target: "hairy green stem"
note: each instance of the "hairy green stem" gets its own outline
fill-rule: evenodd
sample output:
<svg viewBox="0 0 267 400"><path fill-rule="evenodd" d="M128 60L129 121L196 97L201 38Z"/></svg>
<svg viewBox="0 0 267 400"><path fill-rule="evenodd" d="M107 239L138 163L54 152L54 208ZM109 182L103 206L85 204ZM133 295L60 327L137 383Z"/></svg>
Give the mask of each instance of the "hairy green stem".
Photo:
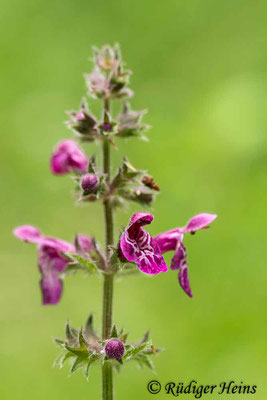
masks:
<svg viewBox="0 0 267 400"><path fill-rule="evenodd" d="M104 274L103 299L102 324L102 338L106 339L110 336L112 324L112 313L113 291L113 273ZM102 368L102 400L113 400L113 388L112 367L109 363L105 363ZM109 199L105 199L104 202L105 226L106 246L106 253L108 253L108 246L113 244L113 216L112 207ZM107 185L110 181L110 145L108 141L104 139L103 144L103 171L106 176ZM107 100L104 105L105 111L109 111L109 104Z"/></svg>

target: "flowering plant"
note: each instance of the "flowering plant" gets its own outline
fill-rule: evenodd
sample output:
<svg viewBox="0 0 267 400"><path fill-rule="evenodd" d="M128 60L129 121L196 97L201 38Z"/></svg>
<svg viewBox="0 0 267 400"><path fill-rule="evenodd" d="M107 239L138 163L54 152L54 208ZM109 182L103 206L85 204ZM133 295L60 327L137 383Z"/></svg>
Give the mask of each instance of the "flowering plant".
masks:
<svg viewBox="0 0 267 400"><path fill-rule="evenodd" d="M112 322L113 276L137 270L150 275L168 272L168 267L164 259L164 254L169 251L175 251L169 267L173 270L178 270L178 279L181 286L188 296L192 297L188 273L187 254L183 239L186 233L192 234L201 229L207 229L217 215L204 213L194 216L185 227L173 229L153 237L143 228L152 222L154 216L145 212L137 212L131 218L128 225L116 243L114 239L113 217L114 210L133 200L143 207L150 205L159 189L152 176L148 175L132 166L125 156L115 175L111 176L111 149L116 147L116 140L133 137L144 139L144 132L150 127L142 121L145 111L132 111L128 101L134 93L128 88L130 71L125 70L121 57L119 48L116 44L114 47L106 46L99 50L95 48L93 72L85 76L89 96L94 99L101 99L103 106L103 112L99 119L89 110L86 98L82 99L80 110L68 112L70 119L66 124L75 135L76 140L68 139L61 141L53 151L50 164L51 172L56 175L73 174L78 202L91 202L102 201L104 209L106 242L103 249L95 238L82 234L76 235L72 243L44 235L37 229L29 224L14 229L15 236L24 241L36 244L38 252L38 264L41 275L40 283L44 305L55 305L61 300L64 278L78 271L82 271L89 274L98 273L103 277L103 296L102 329L101 336L94 328L91 314L84 327L79 330L73 328L67 323L65 329L66 339L54 339L63 351L55 363L62 367L67 360L71 361L71 373L82 367L87 378L92 363L100 363L102 367L103 399L108 400L113 399L113 368L118 369L128 361L135 361L141 366L153 367L150 357L160 350L154 347L147 332L143 338L135 343L127 343L127 334L123 329L119 330ZM102 169L98 165L95 156L88 157L76 142L97 142L102 148ZM122 101L122 111L116 116L112 115L111 103L117 99Z"/></svg>

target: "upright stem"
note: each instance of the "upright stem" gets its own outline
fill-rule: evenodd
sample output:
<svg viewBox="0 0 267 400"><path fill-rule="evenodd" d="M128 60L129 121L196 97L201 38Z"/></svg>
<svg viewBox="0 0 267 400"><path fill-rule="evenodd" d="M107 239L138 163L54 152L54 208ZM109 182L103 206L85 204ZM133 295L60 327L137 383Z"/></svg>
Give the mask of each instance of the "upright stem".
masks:
<svg viewBox="0 0 267 400"><path fill-rule="evenodd" d="M103 306L102 335L103 338L108 338L111 331L112 319L112 310L113 288L113 277L112 273L107 272L104 276ZM108 252L108 246L113 244L113 218L112 207L108 198L104 202L105 224L106 246L106 252ZM107 177L107 183L109 183L110 167L110 146L108 141L103 142L103 156L104 172Z"/></svg>
<svg viewBox="0 0 267 400"><path fill-rule="evenodd" d="M102 327L102 338L107 339L110 335L112 324L112 312L113 290L113 277L112 273L104 273L103 300ZM113 400L113 388L112 367L109 363L105 363L102 368L102 400ZM109 199L104 200L105 227L106 247L106 253L108 253L108 246L113 244L113 216L112 207ZM103 144L103 171L106 175L107 185L110 181L110 145L108 141L104 139ZM109 103L106 99L104 106L105 111L109 111Z"/></svg>

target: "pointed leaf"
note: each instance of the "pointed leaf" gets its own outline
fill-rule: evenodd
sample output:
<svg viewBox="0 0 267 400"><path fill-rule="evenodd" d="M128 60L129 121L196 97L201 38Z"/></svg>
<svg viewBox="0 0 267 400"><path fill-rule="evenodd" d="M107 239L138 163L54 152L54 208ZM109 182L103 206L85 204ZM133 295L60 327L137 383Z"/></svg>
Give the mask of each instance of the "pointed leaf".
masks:
<svg viewBox="0 0 267 400"><path fill-rule="evenodd" d="M64 340L56 338L53 338L53 341L59 346L64 348L65 343Z"/></svg>
<svg viewBox="0 0 267 400"><path fill-rule="evenodd" d="M92 337L96 337L96 334L93 328L93 314L91 314L88 318L88 319L85 325L84 332L85 336L88 338Z"/></svg>
<svg viewBox="0 0 267 400"><path fill-rule="evenodd" d="M141 344L147 342L148 342L149 338L150 331L148 330L145 334L142 340L141 339Z"/></svg>
<svg viewBox="0 0 267 400"><path fill-rule="evenodd" d="M82 348L87 350L87 344L85 339L83 335L82 328L81 329L79 332L79 340L80 348Z"/></svg>
<svg viewBox="0 0 267 400"><path fill-rule="evenodd" d="M144 343L140 345L135 347L134 348L132 351L132 352L131 356L133 357L144 349L147 345L147 343Z"/></svg>
<svg viewBox="0 0 267 400"><path fill-rule="evenodd" d="M113 327L111 333L111 337L114 338L118 338L118 333L117 332L116 325L113 325Z"/></svg>
<svg viewBox="0 0 267 400"><path fill-rule="evenodd" d="M91 173L95 174L96 170L95 172L95 156L92 156L90 160L89 161L88 168L88 172Z"/></svg>
<svg viewBox="0 0 267 400"><path fill-rule="evenodd" d="M65 357L65 354L62 354L62 353L58 355L54 361L52 367L53 368L57 365L59 365L60 367L63 358Z"/></svg>
<svg viewBox="0 0 267 400"><path fill-rule="evenodd" d="M135 358L133 359L136 360L141 367L145 366L152 370L154 370L154 366L151 360L144 354L140 354Z"/></svg>
<svg viewBox="0 0 267 400"><path fill-rule="evenodd" d="M69 323L69 322L68 320L65 326L65 332L67 340L72 342L75 341L76 341L76 340L72 333Z"/></svg>
<svg viewBox="0 0 267 400"><path fill-rule="evenodd" d="M65 353L64 357L61 359L59 364L60 368L62 368L65 362L69 359L73 357L74 357L76 356L72 353L68 352L66 353Z"/></svg>
<svg viewBox="0 0 267 400"><path fill-rule="evenodd" d="M79 242L79 238L78 235L75 235L74 242L75 248L77 252L80 251L78 252L82 251L82 249Z"/></svg>
<svg viewBox="0 0 267 400"><path fill-rule="evenodd" d="M84 374L87 380L88 380L89 369L91 365L94 361L96 361L97 358L96 357L92 357L90 358L89 359L89 360L84 369Z"/></svg>
<svg viewBox="0 0 267 400"><path fill-rule="evenodd" d="M87 270L91 272L97 272L98 270L96 266L93 262L86 258L72 253L67 252L69 253L65 253L74 260L76 261L83 267Z"/></svg>
<svg viewBox="0 0 267 400"><path fill-rule="evenodd" d="M77 356L83 355L85 356L89 354L88 350L86 348L82 347L72 347L66 344L65 343L65 347L66 349L74 354L79 355Z"/></svg>
<svg viewBox="0 0 267 400"><path fill-rule="evenodd" d="M127 342L126 341L128 337L128 333L126 333L122 335L121 339L123 342Z"/></svg>
<svg viewBox="0 0 267 400"><path fill-rule="evenodd" d="M80 357L77 357L74 362L70 370L70 374L72 374L78 369L83 366L85 362L84 358Z"/></svg>
<svg viewBox="0 0 267 400"><path fill-rule="evenodd" d="M126 351L125 355L124 355L123 359L132 358L134 357L140 352L147 346L147 343L144 343L135 347L133 347Z"/></svg>
<svg viewBox="0 0 267 400"><path fill-rule="evenodd" d="M73 262L73 259L72 262L71 261L60 275L63 279L66 275L71 274L72 274L83 269L77 262Z"/></svg>

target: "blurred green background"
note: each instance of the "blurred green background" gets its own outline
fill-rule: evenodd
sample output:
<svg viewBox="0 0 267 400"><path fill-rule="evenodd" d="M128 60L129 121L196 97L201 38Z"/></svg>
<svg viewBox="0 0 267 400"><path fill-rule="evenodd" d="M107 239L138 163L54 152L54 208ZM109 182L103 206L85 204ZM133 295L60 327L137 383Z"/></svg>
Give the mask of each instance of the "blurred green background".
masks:
<svg viewBox="0 0 267 400"><path fill-rule="evenodd" d="M191 282L194 298L188 298L179 287L175 272L149 277L142 274L115 283L114 322L130 330L130 340L135 341L149 328L155 345L167 348L155 361L158 380L163 384L169 381L184 382L194 379L203 384L216 384L229 380L259 385L254 399L265 400L267 395L265 351L266 339L266 188L267 128L266 97L267 82L266 59L266 1L242 0L215 2L211 0L128 1L86 0L26 0L1 0L0 44L1 52L1 202L0 335L0 399L79 400L100 398L100 370L93 367L88 384L79 372L69 379L67 367L61 370L51 368L58 351L50 338L63 335L65 322L68 317L74 326L80 326L92 310L95 314L96 322L100 327L101 299L101 281L97 278L86 278L81 275L66 279L63 299L57 307L42 307L40 303L39 278L36 249L15 239L11 232L15 226L27 223L37 226L45 233L70 241L75 232L94 234L103 241L103 222L101 206L75 207L71 192L73 185L70 177L53 177L49 171L49 159L53 146L60 140L71 135L64 125L64 110L76 109L85 90L82 74L91 70L88 61L92 45L119 42L128 67L134 71L130 84L136 94L132 102L134 108L149 108L146 121L154 127L149 133L150 143L138 141L119 142L119 152L113 152L115 167L124 153L136 167L148 169L163 189L153 208L155 220L148 230L153 234L182 225L195 214L201 212L215 212L220 216L209 230L187 238ZM139 371L134 364L129 364L115 379L117 399L151 399L146 390L147 381L156 377L149 370ZM126 225L131 214L141 209L138 205L116 215L116 226ZM95 146L87 146L88 154L95 152ZM213 395L206 398L218 399L224 396ZM165 395L155 396L163 400ZM242 398L238 394L230 398Z"/></svg>

